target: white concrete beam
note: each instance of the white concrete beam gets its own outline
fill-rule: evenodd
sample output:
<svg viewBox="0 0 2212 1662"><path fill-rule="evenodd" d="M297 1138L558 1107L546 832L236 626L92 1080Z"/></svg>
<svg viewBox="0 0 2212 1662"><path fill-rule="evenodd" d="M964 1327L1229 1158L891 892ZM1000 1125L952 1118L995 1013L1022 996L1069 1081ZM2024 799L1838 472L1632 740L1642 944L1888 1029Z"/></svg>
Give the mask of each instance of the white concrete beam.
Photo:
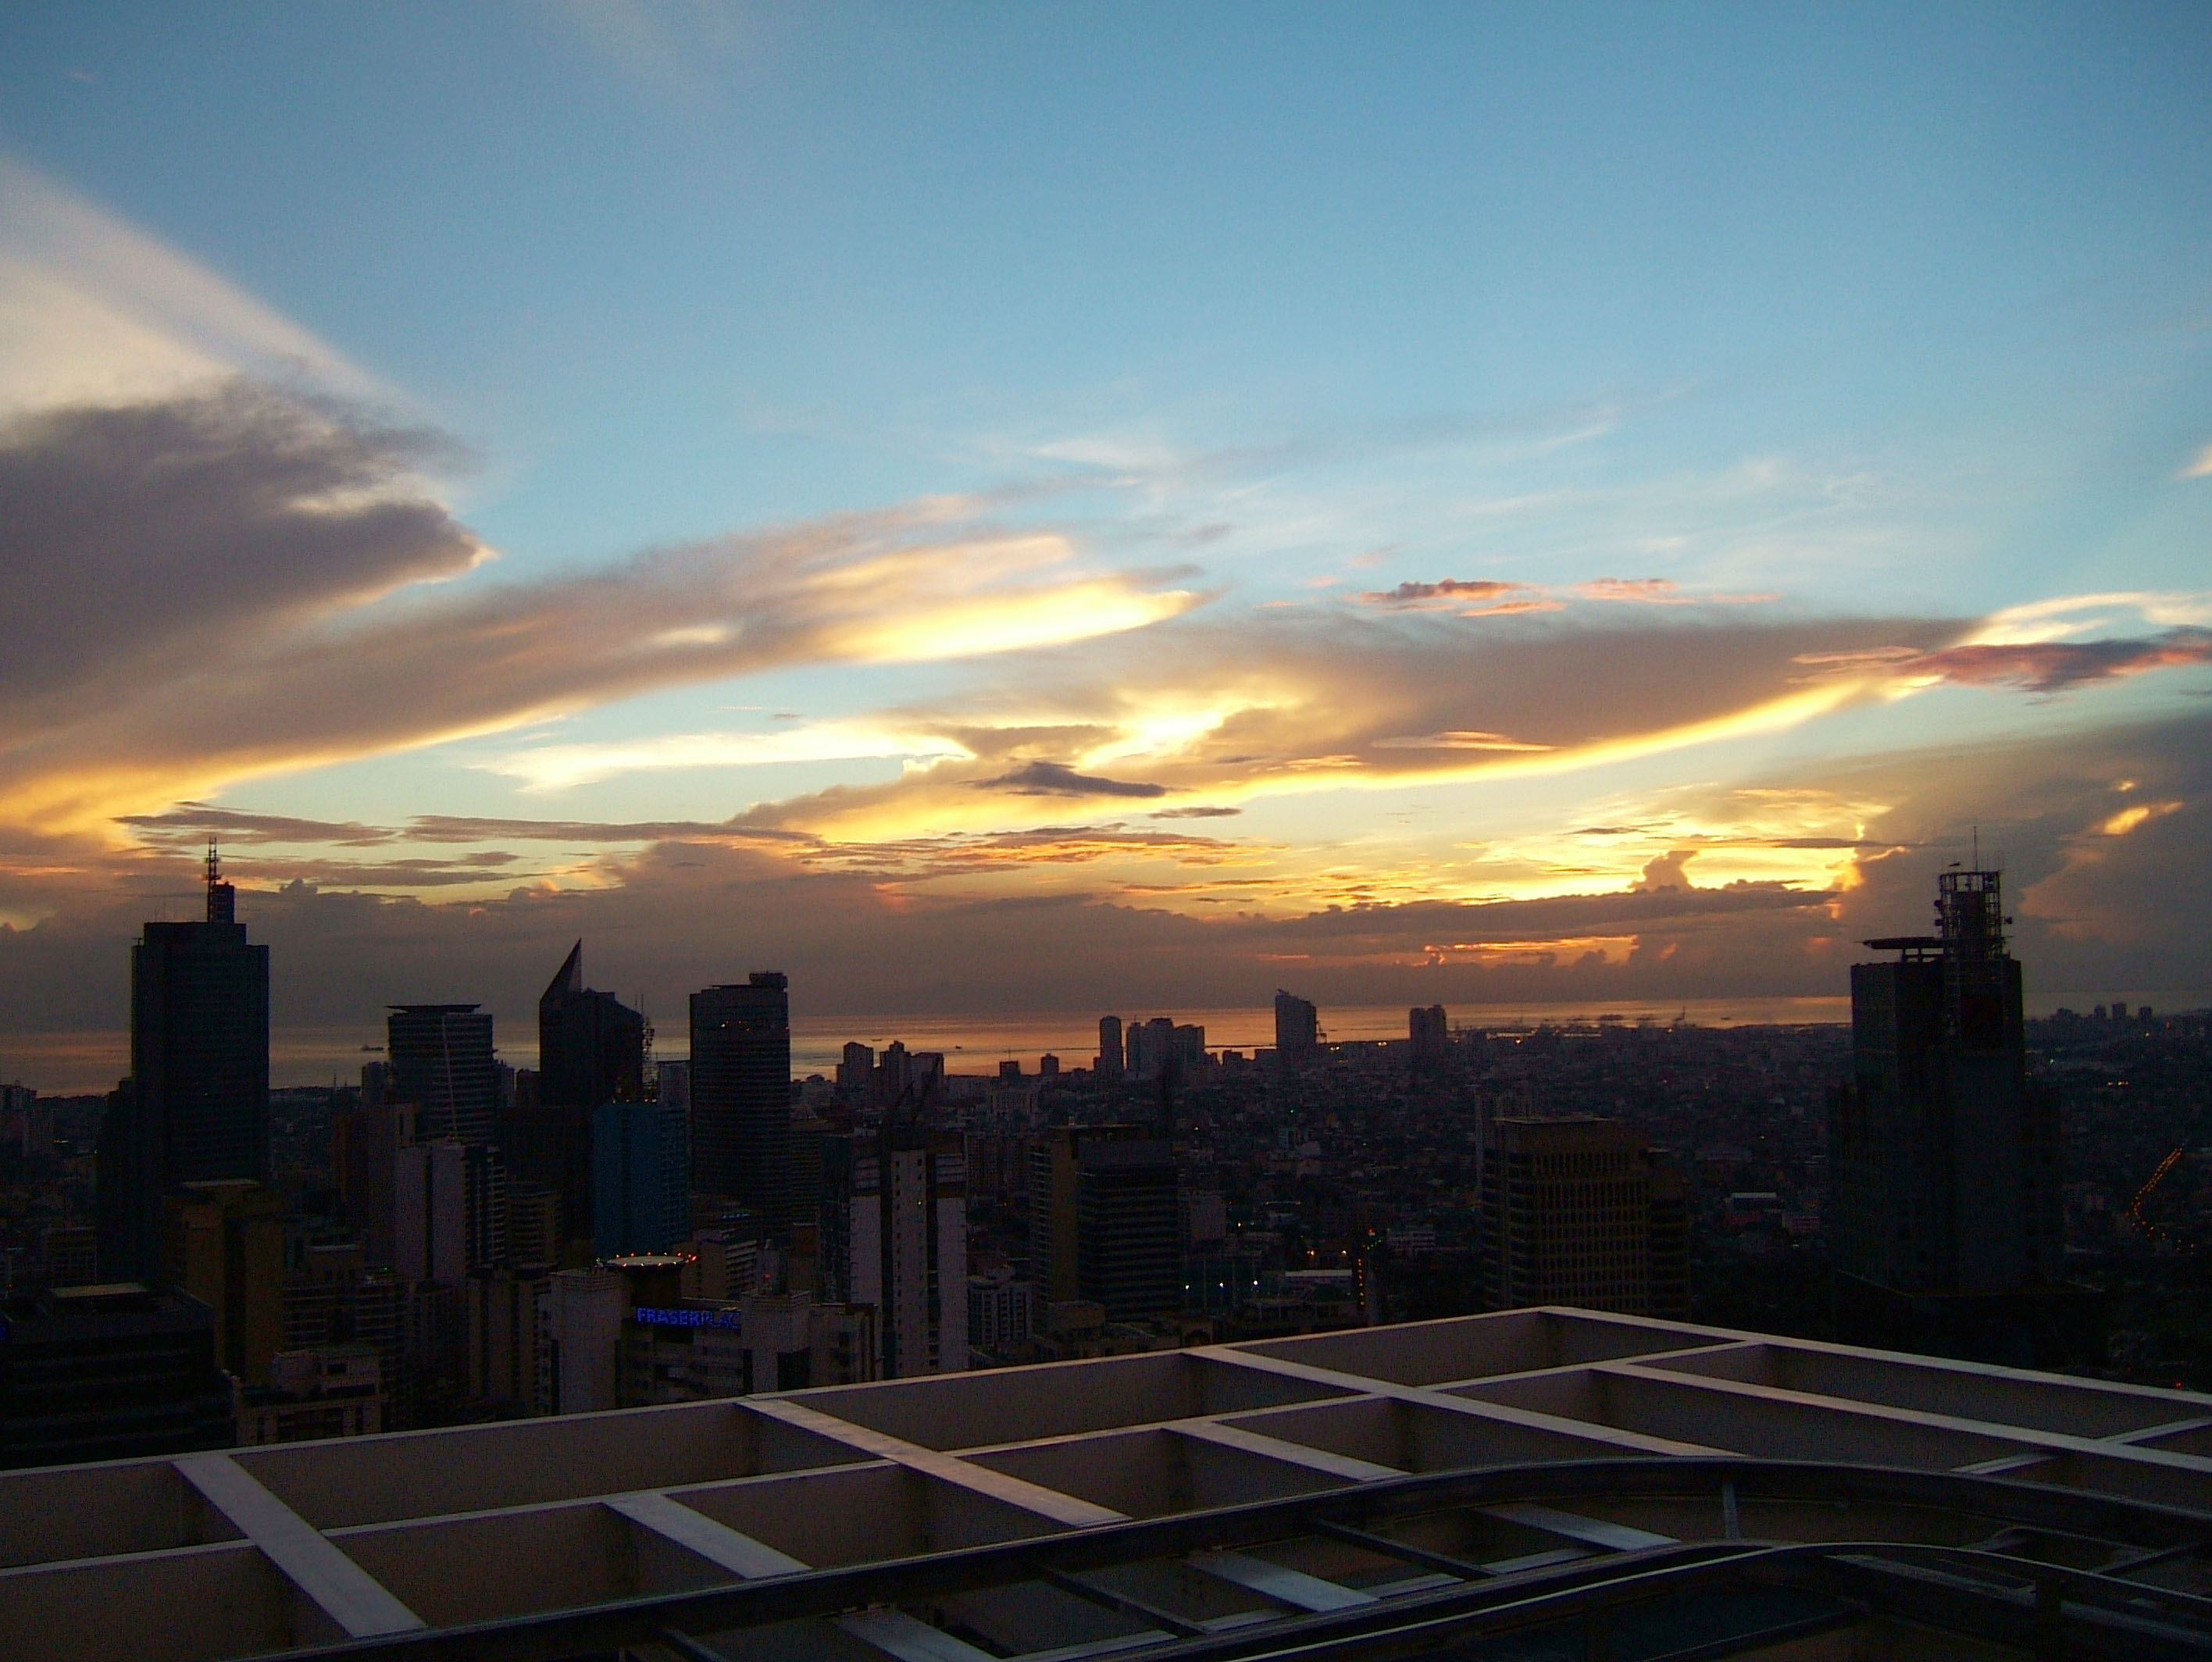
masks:
<svg viewBox="0 0 2212 1662"><path fill-rule="evenodd" d="M748 1409L928 1476L934 1477L1071 1528L1128 1521L1127 1514L835 1416L787 1397L752 1397L734 1399Z"/></svg>
<svg viewBox="0 0 2212 1662"><path fill-rule="evenodd" d="M1353 1483L1370 1482L1408 1475L1399 1469L1310 1447L1209 1419L1194 1419L1169 1423L1164 1428L1182 1436L1260 1456Z"/></svg>
<svg viewBox="0 0 2212 1662"><path fill-rule="evenodd" d="M289 1578L296 1588L349 1638L356 1639L423 1629L427 1624L375 1579L225 1453L211 1453L178 1457L174 1468Z"/></svg>
<svg viewBox="0 0 2212 1662"><path fill-rule="evenodd" d="M1292 1607L1310 1611L1343 1610L1377 1603L1374 1595L1261 1559L1225 1551L1194 1556L1187 1561L1194 1569L1245 1587Z"/></svg>
<svg viewBox="0 0 2212 1662"><path fill-rule="evenodd" d="M1482 1508L1488 1516L1613 1551L1632 1551L1679 1544L1675 1538L1536 1504L1514 1503Z"/></svg>
<svg viewBox="0 0 2212 1662"><path fill-rule="evenodd" d="M1658 1437L1597 1423L1455 1395L1439 1389L1406 1385L1224 1346L1193 1347L1186 1355L1334 1387L1352 1394L1383 1397L1434 1408L1469 1417L1547 1431L1635 1453L1705 1456L1736 1452Z"/></svg>
<svg viewBox="0 0 2212 1662"><path fill-rule="evenodd" d="M804 1571L810 1567L791 1556L708 1517L656 1490L607 1497L603 1504L636 1525L743 1579L760 1579Z"/></svg>

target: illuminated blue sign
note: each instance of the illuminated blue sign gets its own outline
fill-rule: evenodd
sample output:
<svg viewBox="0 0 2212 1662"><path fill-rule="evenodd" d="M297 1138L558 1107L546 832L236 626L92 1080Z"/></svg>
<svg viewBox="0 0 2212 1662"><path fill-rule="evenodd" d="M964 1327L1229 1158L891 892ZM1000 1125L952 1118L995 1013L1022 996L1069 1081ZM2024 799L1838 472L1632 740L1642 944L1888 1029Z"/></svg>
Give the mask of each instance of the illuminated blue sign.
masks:
<svg viewBox="0 0 2212 1662"><path fill-rule="evenodd" d="M685 1327L709 1327L738 1330L740 1325L740 1312L734 1310L712 1310L644 1307L635 1307L632 1319L638 1325Z"/></svg>

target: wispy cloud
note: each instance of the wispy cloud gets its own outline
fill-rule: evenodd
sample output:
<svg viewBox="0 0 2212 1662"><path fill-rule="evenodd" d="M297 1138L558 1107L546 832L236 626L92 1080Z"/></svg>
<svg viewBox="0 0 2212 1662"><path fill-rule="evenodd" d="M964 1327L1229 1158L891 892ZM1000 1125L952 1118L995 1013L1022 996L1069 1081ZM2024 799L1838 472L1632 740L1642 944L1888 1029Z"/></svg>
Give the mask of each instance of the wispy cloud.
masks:
<svg viewBox="0 0 2212 1662"><path fill-rule="evenodd" d="M165 397L233 373L246 372L361 399L387 402L392 392L319 339L223 279L19 161L0 155L0 414L88 402L111 403Z"/></svg>
<svg viewBox="0 0 2212 1662"><path fill-rule="evenodd" d="M765 733L702 733L665 735L623 742L544 744L507 751L478 760L474 765L489 772L520 779L527 791L544 792L562 790L634 772L683 768L723 767L889 757L922 762L966 756L964 749L937 735L890 730L869 724L827 722Z"/></svg>
<svg viewBox="0 0 2212 1662"><path fill-rule="evenodd" d="M1573 592L1583 598L1602 601L1665 605L1735 605L1771 603L1782 597L1776 592L1733 594L1685 592L1674 580L1654 577L1631 579L1603 577L1575 585Z"/></svg>
<svg viewBox="0 0 2212 1662"><path fill-rule="evenodd" d="M1371 748L1379 749L1497 751L1503 752L1540 752L1551 750L1554 746L1517 740L1498 733L1477 731L1459 730L1422 735L1394 736L1372 740Z"/></svg>
<svg viewBox="0 0 2212 1662"><path fill-rule="evenodd" d="M1514 580L1443 579L1432 581L1404 580L1390 590L1364 592L1358 597L1363 604L1395 610L1451 610L1466 617L1474 618L1563 609L1565 603L1544 586ZM1723 593L1686 591L1671 579L1655 577L1629 579L1602 577L1571 585L1565 592L1570 597L1583 600L1674 606L1739 605L1772 602L1781 598L1778 593Z"/></svg>

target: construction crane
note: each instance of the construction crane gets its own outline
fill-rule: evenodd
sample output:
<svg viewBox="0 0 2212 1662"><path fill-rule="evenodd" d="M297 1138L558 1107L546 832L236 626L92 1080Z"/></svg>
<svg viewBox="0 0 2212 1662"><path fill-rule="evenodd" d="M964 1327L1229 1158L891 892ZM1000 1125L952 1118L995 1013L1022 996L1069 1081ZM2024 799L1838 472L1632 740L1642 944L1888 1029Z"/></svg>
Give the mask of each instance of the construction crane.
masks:
<svg viewBox="0 0 2212 1662"><path fill-rule="evenodd" d="M2148 1224L2142 1215L2143 1207L2160 1184L2186 1155L2186 1146L2177 1146L2166 1155L2149 1178L2137 1192L2124 1215L2134 1226L2149 1234L2163 1238L2166 1232L2155 1226Z"/></svg>

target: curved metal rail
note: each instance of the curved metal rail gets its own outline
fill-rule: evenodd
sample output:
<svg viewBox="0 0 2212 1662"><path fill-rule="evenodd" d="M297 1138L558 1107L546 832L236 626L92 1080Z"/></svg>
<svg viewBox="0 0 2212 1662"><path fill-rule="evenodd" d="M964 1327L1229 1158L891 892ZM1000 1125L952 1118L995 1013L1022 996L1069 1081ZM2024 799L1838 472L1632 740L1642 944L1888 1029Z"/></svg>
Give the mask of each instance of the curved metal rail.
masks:
<svg viewBox="0 0 2212 1662"><path fill-rule="evenodd" d="M1829 1601L1830 1611L1674 1656L1717 1655L1875 1615L1924 1623L2044 1656L2124 1659L2128 1662L2212 1657L2212 1598L1989 1549L1887 1540L1787 1542L1721 1538L1620 1551L1504 1575L1375 1533L1394 1519L1462 1508L1607 1496L1708 1499L1731 1526L1744 1501L1900 1506L2070 1537L2091 1536L2130 1550L2121 1568L2142 1568L2212 1545L2212 1514L1978 1474L1733 1458L1662 1457L1524 1465L1390 1478L1352 1488L901 1559L805 1571L714 1587L285 1653L285 1657L547 1661L657 1645L695 1659L719 1654L696 1635L944 1598L1036 1581L1084 1594L1072 1579L1118 1565L1267 1546L1308 1537L1345 1542L1460 1581L1318 1614L1294 1614L1230 1632L1194 1631L1191 1623L1162 1623L1157 1640L1116 1653L1173 1661L1391 1654L1518 1632L1574 1629L1591 1656L1609 1656L1608 1628L1643 1606L1726 1588L1795 1589Z"/></svg>

